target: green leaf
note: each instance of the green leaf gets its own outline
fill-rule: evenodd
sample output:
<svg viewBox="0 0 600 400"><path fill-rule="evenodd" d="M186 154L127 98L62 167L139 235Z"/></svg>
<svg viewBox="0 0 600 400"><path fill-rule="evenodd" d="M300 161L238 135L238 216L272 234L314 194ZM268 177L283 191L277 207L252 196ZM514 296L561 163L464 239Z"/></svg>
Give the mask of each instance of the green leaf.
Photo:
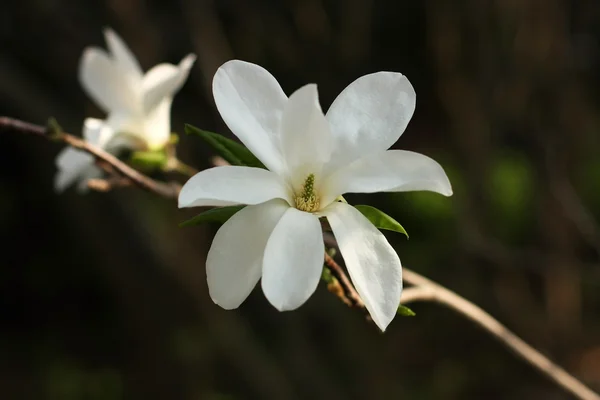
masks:
<svg viewBox="0 0 600 400"><path fill-rule="evenodd" d="M179 227L185 227L198 225L202 223L209 222L215 222L224 223L236 213L246 206L227 206L225 207L213 208L195 216L192 218L179 224Z"/></svg>
<svg viewBox="0 0 600 400"><path fill-rule="evenodd" d="M188 124L185 124L185 132L188 134L193 134L200 137L211 146L214 148L217 153L232 165L241 166L245 166L261 168L266 168L246 147L239 143L225 137L225 136L215 133L203 130Z"/></svg>
<svg viewBox="0 0 600 400"><path fill-rule="evenodd" d="M406 306L400 305L397 312L398 315L406 317L411 317L416 315L416 313Z"/></svg>
<svg viewBox="0 0 600 400"><path fill-rule="evenodd" d="M408 238L408 234L401 224L391 217L380 210L374 207L366 205L356 205L355 208L359 210L371 223L379 229L383 229L392 231L404 234Z"/></svg>

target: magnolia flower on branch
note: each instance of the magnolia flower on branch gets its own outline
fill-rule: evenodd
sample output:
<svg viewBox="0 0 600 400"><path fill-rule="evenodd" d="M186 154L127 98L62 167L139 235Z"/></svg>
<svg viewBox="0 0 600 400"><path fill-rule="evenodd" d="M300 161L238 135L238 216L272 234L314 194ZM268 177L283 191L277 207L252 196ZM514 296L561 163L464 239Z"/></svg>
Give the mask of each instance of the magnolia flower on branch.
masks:
<svg viewBox="0 0 600 400"><path fill-rule="evenodd" d="M299 89L288 98L274 77L262 67L235 59L218 68L213 81L213 92L218 110L229 128L268 169L234 166L217 167L200 172L185 184L179 196L179 207L216 206L248 204L218 230L208 254L206 266L209 290L214 302L227 309L238 308L261 278L264 295L279 311L292 310L303 304L316 290L323 267L324 242L319 218L326 217L335 236L351 278L373 320L384 331L396 314L402 290L402 271L399 257L383 235L356 208L337 200L342 194L428 190L450 196L453 190L443 168L429 157L409 151L388 150L404 131L415 109L416 94L408 79L400 73L380 72L360 77L343 91L324 115L319 104L316 84L309 84Z"/></svg>
<svg viewBox="0 0 600 400"><path fill-rule="evenodd" d="M600 400L600 396L547 357L529 345L480 308L455 293L409 269L405 268L404 281L414 286L404 291L402 295L402 302L430 301L445 305L482 327L487 333L496 338L524 360L567 391L582 400ZM141 188L160 196L167 198L176 198L179 191L178 185L168 185L155 181L133 169L103 150L92 145L74 136L62 132L58 135L50 129L8 117L0 117L0 133L9 132L37 135L48 139L62 141L90 154L100 161L107 164ZM326 262L332 271L337 271L345 290L358 300L342 269L331 257L326 254ZM361 308L364 306L356 301L356 305Z"/></svg>
<svg viewBox="0 0 600 400"><path fill-rule="evenodd" d="M114 31L106 29L104 33L108 48L108 52L96 47L89 47L84 50L79 67L79 80L85 91L107 115L105 120L88 118L84 121L83 134L84 140L113 154L122 149L133 150L160 150L168 143L171 134L170 123L170 114L173 97L185 82L196 57L192 54L185 57L177 66L166 63L159 64L144 74L137 60L130 50ZM82 151L69 147L59 154L56 160L58 171L55 180L56 191L62 191L76 181L80 181L79 189L87 189L87 180L100 177L102 171L94 165L94 158Z"/></svg>

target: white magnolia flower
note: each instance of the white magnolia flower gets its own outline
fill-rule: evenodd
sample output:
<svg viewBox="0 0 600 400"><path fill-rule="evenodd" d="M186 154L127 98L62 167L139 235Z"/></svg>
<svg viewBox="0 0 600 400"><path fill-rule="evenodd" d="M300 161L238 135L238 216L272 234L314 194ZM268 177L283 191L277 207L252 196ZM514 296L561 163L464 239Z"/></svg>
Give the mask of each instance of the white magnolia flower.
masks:
<svg viewBox="0 0 600 400"><path fill-rule="evenodd" d="M306 85L287 97L274 77L257 65L235 60L226 63L218 69L213 81L213 92L218 110L229 128L269 169L232 166L217 167L200 172L186 183L179 196L179 207L216 206L247 204L218 230L208 254L206 263L209 292L214 302L226 309L238 308L261 278L264 295L280 311L295 309L304 303L316 289L322 272L324 257L324 243L319 217L326 217L336 238L353 283L378 327L383 331L397 313L402 289L401 263L396 253L384 236L356 208L335 199L347 192L365 193L428 190L449 196L453 193L449 180L439 164L424 155L402 150L387 150L404 131L415 109L416 93L407 78L400 73L380 72L360 77L343 91L324 116L319 104L316 84Z"/></svg>
<svg viewBox="0 0 600 400"><path fill-rule="evenodd" d="M166 63L157 65L144 74L137 60L119 36L113 30L107 29L104 32L109 51L94 47L85 48L79 67L79 79L85 91L108 116L105 120L87 118L84 123L83 134L85 140L108 151L115 152L119 149L144 150L160 150L170 139L170 111L173 97L185 82L196 57L192 54L185 57L177 66ZM80 188L86 189L86 180L101 175L90 154L71 148L67 148L58 155L56 163L59 170L55 180L56 191L61 191L77 180L81 180Z"/></svg>

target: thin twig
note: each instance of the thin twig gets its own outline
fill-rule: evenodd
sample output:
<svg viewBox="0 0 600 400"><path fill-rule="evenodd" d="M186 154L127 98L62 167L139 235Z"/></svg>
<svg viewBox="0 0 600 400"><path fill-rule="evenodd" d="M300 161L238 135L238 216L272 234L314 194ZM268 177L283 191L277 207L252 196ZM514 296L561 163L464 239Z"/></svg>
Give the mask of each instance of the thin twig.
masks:
<svg viewBox="0 0 600 400"><path fill-rule="evenodd" d="M325 253L324 258L326 267L330 270L332 274L340 283L344 290L345 297L337 296L343 301L353 307L360 308L365 308L365 306L357 291L355 289L351 283L348 277L344 271L341 267L329 254Z"/></svg>
<svg viewBox="0 0 600 400"><path fill-rule="evenodd" d="M176 172L189 178L197 174L199 171L193 167L189 165L184 163L178 158L177 153L177 149L176 145L179 139L175 136L177 138L175 141L171 141L165 148L168 159L165 167L164 168L164 172Z"/></svg>
<svg viewBox="0 0 600 400"><path fill-rule="evenodd" d="M215 166L226 166L230 165L226 160L219 156L213 156L211 159L211 163Z"/></svg>
<svg viewBox="0 0 600 400"><path fill-rule="evenodd" d="M448 307L471 320L493 336L520 357L570 393L583 400L600 400L600 396L577 379L524 341L485 311L476 305L444 287L409 269L403 267L403 275L404 281L417 287L408 290L420 290L406 293L401 297L404 304L415 301L433 301Z"/></svg>
<svg viewBox="0 0 600 400"><path fill-rule="evenodd" d="M170 171L176 172L188 177L188 178L193 176L199 172L198 170L184 163L177 158L174 157L169 160L165 169L166 172L172 172Z"/></svg>
<svg viewBox="0 0 600 400"><path fill-rule="evenodd" d="M474 322L524 360L533 366L564 389L582 400L600 400L600 396L594 392L573 376L521 339L489 314L479 307L453 292L415 272L403 266L403 281L414 286L404 290L401 300L402 305L417 301L427 301L439 303L453 310ZM334 273L344 288L347 296L354 301L354 306L358 308L364 308L364 304L359 297L357 302L354 296L358 296L340 265L326 253L325 258L327 267Z"/></svg>
<svg viewBox="0 0 600 400"><path fill-rule="evenodd" d="M67 133L61 132L57 134L52 132L48 128L8 117L0 117L0 133L4 132L36 135L51 140L62 142L92 155L98 160L109 165L117 172L128 179L141 188L166 198L177 198L181 188L179 184L175 183L165 183L154 180L132 168L114 156L108 153L102 149L86 142L82 139L73 135Z"/></svg>
<svg viewBox="0 0 600 400"><path fill-rule="evenodd" d="M328 291L335 295L337 297L345 304L349 307L353 307L354 305L353 303L346 295L344 287L340 284L339 280L332 275L331 279L326 280L327 286Z"/></svg>
<svg viewBox="0 0 600 400"><path fill-rule="evenodd" d="M88 179L87 183L88 188L100 192L107 192L112 190L116 188L128 187L132 185L132 181L127 178L121 177L111 177L106 179Z"/></svg>
<svg viewBox="0 0 600 400"><path fill-rule="evenodd" d="M425 287L413 286L415 287L409 287L403 289L400 303L403 305L411 303L411 302L420 301L430 295L431 291L429 288Z"/></svg>

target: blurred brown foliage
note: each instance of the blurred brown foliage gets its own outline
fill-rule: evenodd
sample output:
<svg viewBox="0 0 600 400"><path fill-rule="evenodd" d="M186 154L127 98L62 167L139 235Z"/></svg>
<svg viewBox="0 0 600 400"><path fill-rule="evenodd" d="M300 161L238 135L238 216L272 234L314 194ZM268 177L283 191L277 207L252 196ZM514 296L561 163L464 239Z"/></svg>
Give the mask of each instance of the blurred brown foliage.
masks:
<svg viewBox="0 0 600 400"><path fill-rule="evenodd" d="M404 263L483 306L521 336L596 389L600 389L600 184L599 86L600 2L592 0L295 0L243 0L117 1L24 0L16 2L3 1L0 13L0 113L42 124L51 115L71 132L78 132L84 116L102 116L77 85L77 64L84 46L104 46L101 28L111 26L123 37L146 69L162 61L176 62L191 50L199 56L190 78L173 105L173 130L181 133L184 122L229 135L214 106L210 89L211 77L222 62L234 58L255 62L272 71L288 94L305 83L317 82L324 110L347 84L363 74L387 69L407 75L418 92L417 112L397 146L431 155L447 169L456 193L451 199L423 192L348 197L350 202L375 204L401 221L412 236L388 235ZM0 274L0 396L5 399L365 399L564 399L566 395L464 319L434 305L415 305L416 318L397 318L383 335L322 288L297 312L275 312L258 289L238 311L224 311L211 302L205 285L204 258L216 227L178 229L177 224L195 212L178 210L173 203L130 188L107 194L52 193L53 160L60 147L29 137L0 136L0 224L3 254ZM204 168L212 152L193 137L182 137L179 151L185 161Z"/></svg>

